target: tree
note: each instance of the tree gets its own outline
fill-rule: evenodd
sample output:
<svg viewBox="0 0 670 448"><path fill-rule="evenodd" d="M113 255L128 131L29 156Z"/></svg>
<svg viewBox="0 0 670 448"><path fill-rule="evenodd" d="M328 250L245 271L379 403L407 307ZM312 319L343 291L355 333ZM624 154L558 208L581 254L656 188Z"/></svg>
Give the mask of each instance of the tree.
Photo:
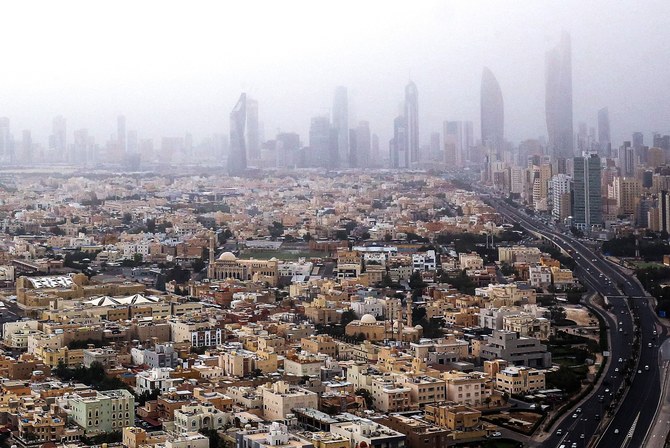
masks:
<svg viewBox="0 0 670 448"><path fill-rule="evenodd" d="M545 311L544 317L548 319L553 323L560 322L566 319L567 315L565 308L558 306L551 306L546 313Z"/></svg>
<svg viewBox="0 0 670 448"><path fill-rule="evenodd" d="M427 286L426 282L423 279L420 271L416 270L411 275L409 281L409 285L412 290L421 290Z"/></svg>
<svg viewBox="0 0 670 448"><path fill-rule="evenodd" d="M386 233L384 236L384 238L385 242L389 242L392 241L393 238L391 234L390 233Z"/></svg>
<svg viewBox="0 0 670 448"><path fill-rule="evenodd" d="M313 239L310 233L308 232L303 236L303 240L306 242L308 242L312 240Z"/></svg>
<svg viewBox="0 0 670 448"><path fill-rule="evenodd" d="M361 388L360 388L355 391L355 395L363 397L364 400L368 409L372 409L373 407L373 398L369 391L365 389Z"/></svg>
<svg viewBox="0 0 670 448"><path fill-rule="evenodd" d="M125 212L122 216L122 220L123 224L129 225L132 221L132 214L128 212Z"/></svg>
<svg viewBox="0 0 670 448"><path fill-rule="evenodd" d="M156 222L155 218L149 218L146 220L146 224L147 230L149 233L155 233L156 231Z"/></svg>
<svg viewBox="0 0 670 448"><path fill-rule="evenodd" d="M352 321L357 319L358 317L354 311L350 309L343 311L341 318L341 321L340 321L343 326L345 326L351 322Z"/></svg>
<svg viewBox="0 0 670 448"><path fill-rule="evenodd" d="M277 221L273 221L272 225L268 226L268 230L271 237L274 239L278 238L283 235L284 231L284 227L282 223Z"/></svg>

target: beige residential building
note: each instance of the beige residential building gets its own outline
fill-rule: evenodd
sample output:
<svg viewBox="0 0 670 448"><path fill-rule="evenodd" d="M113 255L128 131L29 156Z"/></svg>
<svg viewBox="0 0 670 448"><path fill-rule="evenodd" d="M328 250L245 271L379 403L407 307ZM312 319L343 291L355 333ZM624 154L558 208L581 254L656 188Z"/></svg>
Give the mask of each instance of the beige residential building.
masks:
<svg viewBox="0 0 670 448"><path fill-rule="evenodd" d="M409 389L412 403L421 407L423 407L428 404L444 402L446 399L446 384L444 380L427 376L406 376L403 381L403 385Z"/></svg>
<svg viewBox="0 0 670 448"><path fill-rule="evenodd" d="M502 392L506 392L511 395L524 394L540 390L544 390L546 386L545 375L545 371L524 367L508 366L496 374L496 389Z"/></svg>
<svg viewBox="0 0 670 448"><path fill-rule="evenodd" d="M453 371L444 373L442 376L446 383L446 400L454 402L462 405L475 406L481 406L485 398L488 394L486 388L486 376L480 373L469 373Z"/></svg>
<svg viewBox="0 0 670 448"><path fill-rule="evenodd" d="M261 393L263 398L263 417L269 420L278 420L285 419L287 415L291 413L294 408L311 408L318 409L318 394L299 387L291 386L282 380L275 383L268 383L259 387Z"/></svg>
<svg viewBox="0 0 670 448"><path fill-rule="evenodd" d="M302 350L315 354L323 354L335 359L337 355L337 344L333 338L327 335L317 335L315 336L311 336L307 338L302 338L300 342Z"/></svg>

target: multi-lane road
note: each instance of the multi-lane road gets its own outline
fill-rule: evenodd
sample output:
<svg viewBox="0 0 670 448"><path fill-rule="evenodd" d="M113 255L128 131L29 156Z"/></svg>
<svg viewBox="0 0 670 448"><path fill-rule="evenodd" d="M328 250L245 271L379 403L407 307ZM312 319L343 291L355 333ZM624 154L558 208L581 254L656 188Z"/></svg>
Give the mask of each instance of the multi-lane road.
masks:
<svg viewBox="0 0 670 448"><path fill-rule="evenodd" d="M577 274L590 290L606 297L611 306L610 313L600 313L605 319L609 328L609 362L598 387L573 411L568 413L552 427L553 434L541 445L548 447L572 446L583 447L642 447L648 430L653 421L661 395L659 364L659 348L666 336L665 328L659 324L645 291L634 279L627 276L580 241L568 234L557 231L531 218L503 201L493 199L496 209L511 222L518 222L527 230L546 239L572 255L577 265ZM639 331L639 348L632 345L637 331Z"/></svg>

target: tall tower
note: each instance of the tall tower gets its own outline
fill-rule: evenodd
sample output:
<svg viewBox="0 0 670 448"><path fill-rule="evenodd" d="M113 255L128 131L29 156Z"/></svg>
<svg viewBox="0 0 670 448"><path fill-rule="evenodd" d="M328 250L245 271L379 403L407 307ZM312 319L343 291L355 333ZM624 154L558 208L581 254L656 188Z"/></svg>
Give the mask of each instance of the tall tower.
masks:
<svg viewBox="0 0 670 448"><path fill-rule="evenodd" d="M394 136L390 142L390 168L409 168L409 159L407 147L407 123L404 116L398 116L394 121Z"/></svg>
<svg viewBox="0 0 670 448"><path fill-rule="evenodd" d="M414 82L410 81L405 88L405 93L404 114L407 132L406 133L406 146L408 153L409 159L408 168L420 161L419 144L419 128L418 105L418 91Z"/></svg>
<svg viewBox="0 0 670 448"><path fill-rule="evenodd" d="M608 109L606 106L598 111L598 133L599 155L606 157L611 157L611 142L610 125Z"/></svg>
<svg viewBox="0 0 670 448"><path fill-rule="evenodd" d="M602 225L601 183L601 172L600 157L594 153L588 156L578 157L574 157L574 166L573 189L574 194L573 211L573 221L576 226L589 229L592 225Z"/></svg>
<svg viewBox="0 0 670 448"><path fill-rule="evenodd" d="M127 151L127 145L126 122L126 117L123 115L119 115L117 118L117 140L119 148L119 152L124 155Z"/></svg>
<svg viewBox="0 0 670 448"><path fill-rule="evenodd" d="M246 108L246 94L242 93L237 103L230 114L230 150L228 160L228 171L230 176L238 175L245 171L247 167L246 149L245 140Z"/></svg>
<svg viewBox="0 0 670 448"><path fill-rule="evenodd" d="M481 115L481 138L482 144L497 152L501 151L504 138L504 103L501 89L497 80L491 70L485 67L483 71L481 85L480 111Z"/></svg>
<svg viewBox="0 0 670 448"><path fill-rule="evenodd" d="M413 327L412 306L413 302L411 296L411 294L407 299L407 307L406 311L407 317L407 325L409 328Z"/></svg>
<svg viewBox="0 0 670 448"><path fill-rule="evenodd" d="M246 113L247 127L246 131L247 133L247 150L248 160L257 161L261 159L258 109L258 101L247 97Z"/></svg>
<svg viewBox="0 0 670 448"><path fill-rule="evenodd" d="M360 121L356 129L356 157L357 167L362 168L368 167L370 163L371 139L370 127L368 121Z"/></svg>
<svg viewBox="0 0 670 448"><path fill-rule="evenodd" d="M574 157L572 81L571 56L571 43L570 36L567 32L563 32L560 43L546 53L546 88L545 105L548 136L548 143L550 154L557 158L565 159Z"/></svg>
<svg viewBox="0 0 670 448"><path fill-rule="evenodd" d="M348 168L350 160L349 137L349 126L348 97L347 88L339 85L335 90L332 114L332 124L337 133L337 162L336 166L339 168Z"/></svg>
<svg viewBox="0 0 670 448"><path fill-rule="evenodd" d="M307 165L313 167L333 168L334 157L331 157L330 150L331 147L330 142L330 120L328 116L316 116L311 119L309 134L309 151L307 155Z"/></svg>
<svg viewBox="0 0 670 448"><path fill-rule="evenodd" d="M66 122L65 118L59 115L52 120L52 134L50 137L50 150L54 152L56 158L63 160L67 158L66 149L67 149L66 132Z"/></svg>

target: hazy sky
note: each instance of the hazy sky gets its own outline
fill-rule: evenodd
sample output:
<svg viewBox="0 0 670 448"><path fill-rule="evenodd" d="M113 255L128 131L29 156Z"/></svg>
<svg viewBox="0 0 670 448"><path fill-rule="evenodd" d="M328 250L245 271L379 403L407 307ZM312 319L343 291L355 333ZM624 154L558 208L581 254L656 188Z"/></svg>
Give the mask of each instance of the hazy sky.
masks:
<svg viewBox="0 0 670 448"><path fill-rule="evenodd" d="M69 140L74 129L89 128L103 143L115 130L115 116L125 113L129 129L138 129L141 137L180 136L189 131L198 139L215 132L228 132L228 114L243 90L258 100L267 139L278 131L298 131L306 144L310 117L330 111L334 86L348 85L353 119L370 121L372 131L380 134L383 150L392 132L392 122L402 100L404 86L410 77L418 86L422 141L427 141L431 131L440 130L443 120L473 120L479 129L479 91L482 66L490 67L501 85L505 103L506 137L514 142L546 134L544 111L544 52L558 41L563 28L572 34L575 131L579 120L595 125L597 108L609 106L613 141L616 146L634 130L644 130L646 140L652 131L670 133L670 1L655 1L470 1L247 1L11 1L3 5L0 39L3 43L0 77L0 116L8 116L16 139L23 129L32 128L35 139L45 143L54 114L67 117Z"/></svg>

